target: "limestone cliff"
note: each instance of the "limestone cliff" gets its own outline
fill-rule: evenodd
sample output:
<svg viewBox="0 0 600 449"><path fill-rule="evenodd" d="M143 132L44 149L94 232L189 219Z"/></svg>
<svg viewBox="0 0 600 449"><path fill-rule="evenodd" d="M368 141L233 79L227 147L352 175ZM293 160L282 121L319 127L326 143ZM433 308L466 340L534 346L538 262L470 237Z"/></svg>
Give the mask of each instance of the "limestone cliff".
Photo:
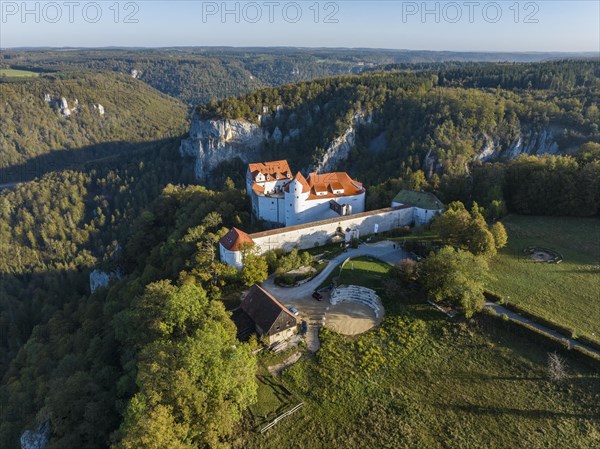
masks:
<svg viewBox="0 0 600 449"><path fill-rule="evenodd" d="M345 131L342 135L333 140L326 149L318 164L314 167L314 171L321 173L324 172L334 171L340 163L346 161L351 151L355 144L356 132L356 128L363 124L367 124L372 122L372 116L362 112L353 115L352 123Z"/></svg>
<svg viewBox="0 0 600 449"><path fill-rule="evenodd" d="M206 181L211 171L221 163L239 158L245 163L250 162L259 156L262 143L267 139L268 135L260 126L245 120L204 120L194 114L191 123L189 137L181 142L180 153L183 157L191 157L194 161L194 170L196 177L199 181Z"/></svg>
<svg viewBox="0 0 600 449"><path fill-rule="evenodd" d="M20 439L21 449L45 449L48 444L50 439L51 429L51 425L50 421L46 421L38 427L37 431L26 430L21 436Z"/></svg>
<svg viewBox="0 0 600 449"><path fill-rule="evenodd" d="M562 136L563 130L560 126L554 125L549 125L537 130L533 130L527 126L523 126L517 136L504 146L496 139L486 135L484 145L475 158L484 161L488 161L500 159L513 159L522 154L538 155L549 154L560 154L558 140Z"/></svg>

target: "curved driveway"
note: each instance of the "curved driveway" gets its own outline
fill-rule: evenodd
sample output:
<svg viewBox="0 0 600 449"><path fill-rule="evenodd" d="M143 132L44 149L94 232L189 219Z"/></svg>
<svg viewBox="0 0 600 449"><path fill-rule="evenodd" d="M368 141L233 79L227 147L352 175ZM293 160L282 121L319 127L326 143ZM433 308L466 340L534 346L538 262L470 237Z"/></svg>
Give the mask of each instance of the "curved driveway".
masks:
<svg viewBox="0 0 600 449"><path fill-rule="evenodd" d="M409 257L408 253L400 248L398 244L390 241L383 241L372 244L363 243L357 249L349 249L336 257L330 260L327 267L313 279L299 286L287 288L278 286L274 284L274 275L268 276L270 277L261 284L263 288L287 305L291 305L286 302L306 298L310 298L314 290L326 279L329 274L348 258L354 258L362 256L370 256L376 258L393 265Z"/></svg>

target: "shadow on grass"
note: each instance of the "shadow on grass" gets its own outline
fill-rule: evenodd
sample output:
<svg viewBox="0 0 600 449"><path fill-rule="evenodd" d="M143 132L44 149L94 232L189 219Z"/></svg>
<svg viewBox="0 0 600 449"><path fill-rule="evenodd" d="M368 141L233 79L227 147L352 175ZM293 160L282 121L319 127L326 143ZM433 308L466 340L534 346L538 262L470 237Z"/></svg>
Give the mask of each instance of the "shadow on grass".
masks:
<svg viewBox="0 0 600 449"><path fill-rule="evenodd" d="M493 416L510 415L528 418L538 419L565 418L570 418L589 419L596 420L600 419L600 412L582 413L573 413L548 410L534 409L520 409L505 407L496 407L482 406L470 404L446 404L436 403L435 406L441 409L461 411L481 415Z"/></svg>
<svg viewBox="0 0 600 449"><path fill-rule="evenodd" d="M282 384L278 382L270 375L257 375L257 380L259 384L259 388L266 388L270 390L271 398L263 397L259 394L258 400L264 402L261 404L256 404L250 407L249 411L256 428L268 423L291 408L295 405L295 396Z"/></svg>

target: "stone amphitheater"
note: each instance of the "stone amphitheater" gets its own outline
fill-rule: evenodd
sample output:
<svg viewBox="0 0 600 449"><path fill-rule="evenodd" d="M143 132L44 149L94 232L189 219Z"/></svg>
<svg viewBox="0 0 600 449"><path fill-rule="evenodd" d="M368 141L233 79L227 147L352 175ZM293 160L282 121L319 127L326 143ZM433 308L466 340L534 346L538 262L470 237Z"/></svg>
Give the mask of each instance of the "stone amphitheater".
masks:
<svg viewBox="0 0 600 449"><path fill-rule="evenodd" d="M355 335L366 331L380 323L384 314L383 306L379 297L374 290L359 286L351 285L337 287L332 292L329 300L331 305L327 313L327 317L325 325L335 331L347 335Z"/></svg>

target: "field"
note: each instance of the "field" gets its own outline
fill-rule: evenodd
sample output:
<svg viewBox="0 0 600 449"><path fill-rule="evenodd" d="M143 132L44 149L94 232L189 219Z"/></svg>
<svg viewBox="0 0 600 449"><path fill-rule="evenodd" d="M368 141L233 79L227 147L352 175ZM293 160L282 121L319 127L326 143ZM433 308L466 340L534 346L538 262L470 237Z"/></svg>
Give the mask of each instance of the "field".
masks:
<svg viewBox="0 0 600 449"><path fill-rule="evenodd" d="M549 348L516 331L500 320L483 317L468 323L449 320L425 305L405 304L406 314L389 313L380 327L352 339L325 330L321 331L322 347L314 358L305 357L282 373L282 383L306 403L304 409L285 419L263 435L248 430L243 436L243 448L278 448L284 445L296 448L495 448L523 447L532 448L597 448L600 441L600 374L597 369L566 355L569 377L560 385L550 383L546 377L546 364ZM387 310L395 309L388 301Z"/></svg>
<svg viewBox="0 0 600 449"><path fill-rule="evenodd" d="M326 329L320 329L321 349L314 355L307 354L294 365L282 372L279 382L306 405L303 409L286 418L262 436L246 425L237 447L269 449L282 447L335 449L382 448L575 448L600 447L600 370L572 353L561 353L567 364L566 378L559 384L551 383L547 377L548 354L559 349L510 323L482 314L467 322L457 318L450 320L424 303L421 291L398 284L396 290L387 288L382 296L387 314L380 326L356 337L345 337ZM386 281L386 266L378 261L356 258L352 269L349 261L342 271L339 282L375 287ZM270 400L273 409L279 407L278 401ZM265 390L260 396L269 399L270 393Z"/></svg>
<svg viewBox="0 0 600 449"><path fill-rule="evenodd" d="M600 220L596 219L553 217L533 217L512 215L503 221L507 229L509 240L507 248L503 249L491 264L492 278L488 283L489 289L503 297L508 302L520 305L529 311L564 326L574 329L576 334L585 335L600 342ZM559 252L563 257L561 264L534 263L523 253L524 249L531 246L549 248Z"/></svg>
<svg viewBox="0 0 600 449"><path fill-rule="evenodd" d="M0 77L11 77L15 78L17 77L21 78L22 77L38 77L39 73L28 71L23 70L5 69L0 69Z"/></svg>
<svg viewBox="0 0 600 449"><path fill-rule="evenodd" d="M335 281L337 285L350 285L348 284L361 285L376 290L382 289L383 285L383 281L391 268L390 264L368 257L359 257L348 260L342 269L335 269L322 284L321 287L327 286Z"/></svg>

